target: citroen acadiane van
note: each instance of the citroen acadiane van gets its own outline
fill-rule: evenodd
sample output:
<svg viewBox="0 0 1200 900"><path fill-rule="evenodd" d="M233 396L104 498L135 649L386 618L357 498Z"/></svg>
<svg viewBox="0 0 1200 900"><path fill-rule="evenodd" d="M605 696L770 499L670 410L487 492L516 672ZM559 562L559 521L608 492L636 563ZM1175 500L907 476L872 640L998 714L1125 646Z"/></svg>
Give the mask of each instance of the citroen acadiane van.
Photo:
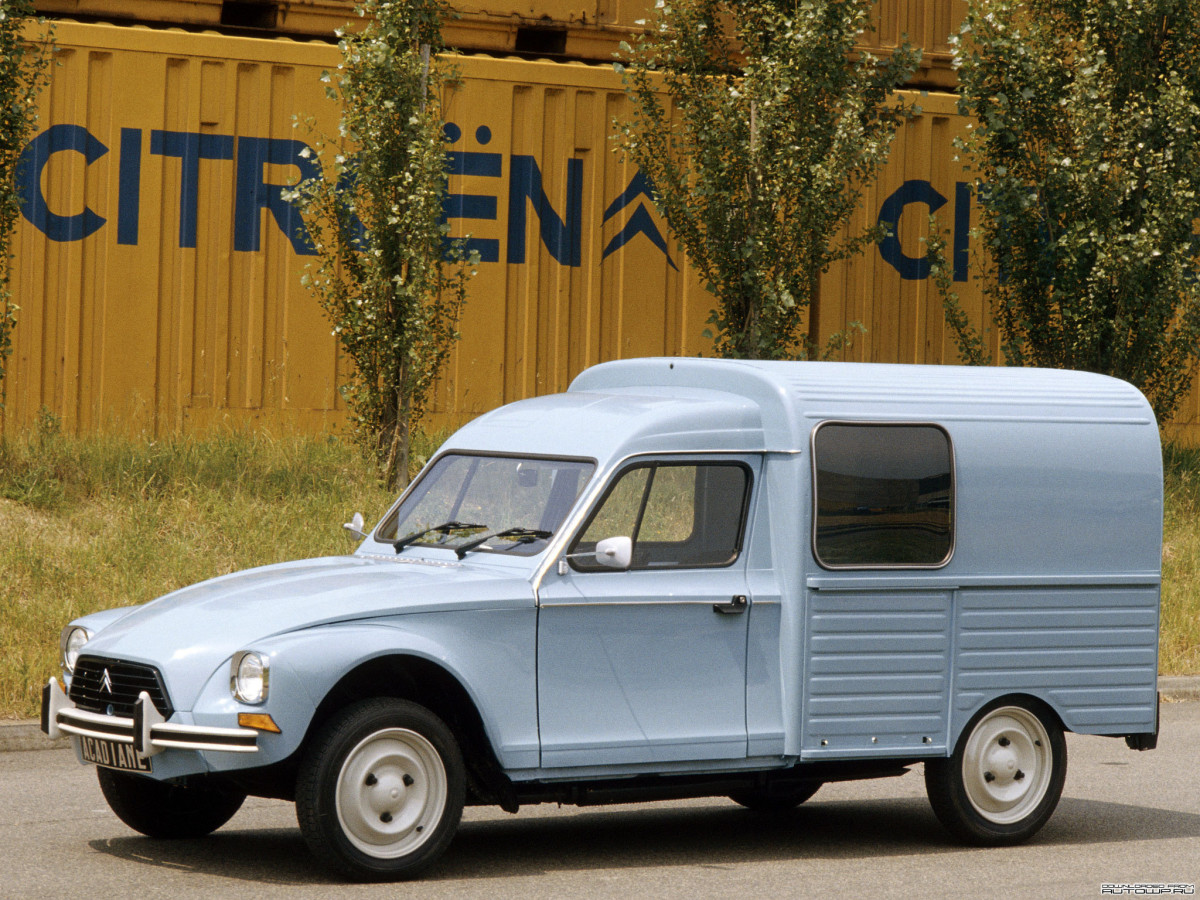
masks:
<svg viewBox="0 0 1200 900"><path fill-rule="evenodd" d="M64 677L45 686L42 723L50 736L69 735L81 763L94 764L107 802L125 823L148 836L197 836L222 826L249 794L294 800L301 831L316 857L352 879L410 878L448 849L465 804L600 803L721 795L753 810L784 810L808 800L824 782L899 775L920 762L935 814L961 840L990 846L1021 842L1036 833L1057 806L1066 773L1065 731L1122 739L1138 751L1155 747L1162 507L1161 446L1153 413L1137 389L1111 378L1069 371L643 358L604 364L583 372L565 393L510 404L475 420L452 437L395 505L381 516L351 555L278 564L215 578L141 606L100 612L69 623L62 636Z"/></svg>

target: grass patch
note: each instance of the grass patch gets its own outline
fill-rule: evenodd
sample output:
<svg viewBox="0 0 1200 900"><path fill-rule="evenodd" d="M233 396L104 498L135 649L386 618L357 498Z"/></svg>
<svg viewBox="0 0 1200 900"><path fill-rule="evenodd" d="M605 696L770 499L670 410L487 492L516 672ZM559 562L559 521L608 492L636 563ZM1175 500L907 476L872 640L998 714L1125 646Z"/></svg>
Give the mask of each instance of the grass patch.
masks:
<svg viewBox="0 0 1200 900"><path fill-rule="evenodd" d="M259 434L233 434L212 438L147 442L118 437L64 437L49 419L27 437L0 446L0 717L35 717L42 683L58 672L59 630L72 618L105 608L142 603L169 591L222 573L283 560L349 552L354 542L339 527L357 509L373 523L394 499L356 449L336 438L274 438ZM1164 453L1166 503L1160 670L1165 674L1200 673L1200 451L1167 447ZM424 461L446 435L425 438L415 449L414 458Z"/></svg>
<svg viewBox="0 0 1200 900"><path fill-rule="evenodd" d="M36 715L42 683L58 672L58 633L68 620L100 609L142 603L176 588L238 569L290 559L350 552L355 543L339 526L357 509L373 522L394 499L356 449L335 438L272 438L264 435L234 434L208 439L176 439L150 443L117 437L70 438L42 427L29 438L0 445L0 684L0 717Z"/></svg>
<svg viewBox="0 0 1200 900"><path fill-rule="evenodd" d="M1200 449L1166 446L1164 450L1164 489L1165 493L1162 602L1161 609L1160 670L1163 674L1200 674Z"/></svg>

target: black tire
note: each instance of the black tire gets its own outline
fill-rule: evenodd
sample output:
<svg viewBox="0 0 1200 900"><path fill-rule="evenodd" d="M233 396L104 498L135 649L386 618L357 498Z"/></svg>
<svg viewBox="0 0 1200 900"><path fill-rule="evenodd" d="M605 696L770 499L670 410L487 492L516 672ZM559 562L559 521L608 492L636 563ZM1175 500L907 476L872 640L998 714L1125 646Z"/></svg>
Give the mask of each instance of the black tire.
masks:
<svg viewBox="0 0 1200 900"><path fill-rule="evenodd" d="M1054 714L1038 702L1025 699L1002 699L982 709L966 727L951 757L925 762L925 780L929 800L937 817L950 832L964 842L984 846L1012 845L1028 840L1047 822L1057 805L1063 789L1067 767L1067 751L1062 728Z"/></svg>
<svg viewBox="0 0 1200 900"><path fill-rule="evenodd" d="M186 786L157 781L144 776L98 767L97 774L100 787L109 807L130 828L152 838L180 839L202 837L222 826L239 810L245 798L245 793L228 792L204 786Z"/></svg>
<svg viewBox="0 0 1200 900"><path fill-rule="evenodd" d="M321 729L301 759L296 794L297 818L306 843L320 862L357 881L399 880L415 877L435 862L448 847L460 823L465 797L465 768L458 744L448 727L430 711L414 703L391 698L378 698L354 704L334 717Z"/></svg>
<svg viewBox="0 0 1200 900"><path fill-rule="evenodd" d="M780 789L753 789L737 792L729 795L730 800L752 811L770 813L779 813L791 810L802 804L809 799L819 790L823 783L818 780L809 780Z"/></svg>

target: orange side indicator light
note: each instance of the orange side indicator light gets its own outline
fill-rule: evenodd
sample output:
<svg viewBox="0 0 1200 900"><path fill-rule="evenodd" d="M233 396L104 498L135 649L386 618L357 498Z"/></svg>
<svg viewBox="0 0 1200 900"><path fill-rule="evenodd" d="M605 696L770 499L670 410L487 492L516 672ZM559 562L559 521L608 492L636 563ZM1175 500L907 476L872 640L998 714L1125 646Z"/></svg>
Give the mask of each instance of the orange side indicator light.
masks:
<svg viewBox="0 0 1200 900"><path fill-rule="evenodd" d="M269 714L261 713L238 713L238 722L239 726L280 734L281 730Z"/></svg>

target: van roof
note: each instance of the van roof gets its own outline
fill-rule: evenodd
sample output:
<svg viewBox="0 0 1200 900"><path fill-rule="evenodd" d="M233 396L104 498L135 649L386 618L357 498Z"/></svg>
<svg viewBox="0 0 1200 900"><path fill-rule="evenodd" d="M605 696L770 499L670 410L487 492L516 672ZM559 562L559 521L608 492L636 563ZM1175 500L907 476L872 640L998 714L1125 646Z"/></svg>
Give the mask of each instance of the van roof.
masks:
<svg viewBox="0 0 1200 900"><path fill-rule="evenodd" d="M816 422L824 420L953 422L1078 423L1138 426L1158 432L1152 410L1140 392L1126 382L1096 374L1062 370L824 362L753 361L688 358L647 358L609 362L587 369L575 379L567 392L509 404L475 420L457 434L447 447L488 447L501 452L534 452L588 456L603 463L633 452L763 451L792 452L803 449Z"/></svg>
<svg viewBox="0 0 1200 900"><path fill-rule="evenodd" d="M915 420L946 422L969 420L1045 422L1081 422L1155 426L1154 414L1144 396L1132 385L1111 377L1083 372L1045 369L824 362L805 362L651 358L610 362L586 370L570 385L570 392L624 392L677 386L718 391L752 400L762 411L764 435L769 449L793 448L805 441L815 421L844 418L876 421Z"/></svg>

